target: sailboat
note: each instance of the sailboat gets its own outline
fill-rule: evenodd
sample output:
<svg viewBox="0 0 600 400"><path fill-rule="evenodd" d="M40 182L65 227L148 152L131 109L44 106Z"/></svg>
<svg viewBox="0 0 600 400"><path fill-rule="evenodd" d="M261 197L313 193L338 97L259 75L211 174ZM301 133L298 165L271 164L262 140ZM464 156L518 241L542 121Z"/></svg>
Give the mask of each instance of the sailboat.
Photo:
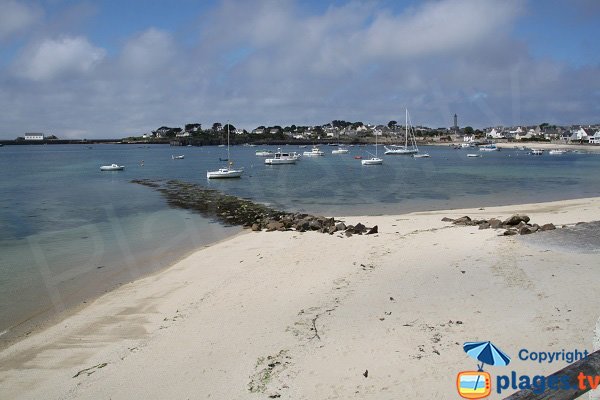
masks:
<svg viewBox="0 0 600 400"><path fill-rule="evenodd" d="M364 165L382 165L383 163L383 159L379 158L377 154L378 150L377 137L377 133L375 136L375 155L368 159L365 159L361 160L361 164Z"/></svg>
<svg viewBox="0 0 600 400"><path fill-rule="evenodd" d="M227 159L228 161L227 166L216 171L207 171L207 179L226 178L240 178L243 172L243 168L237 169L233 168L233 162L231 161L230 152L229 129L229 124L227 124Z"/></svg>
<svg viewBox="0 0 600 400"><path fill-rule="evenodd" d="M412 131L412 129L409 129L409 118L408 111L409 110L405 109L405 142L404 146L396 145L391 145L390 147L384 146L386 150L384 154L389 155L411 155L416 154L419 152L418 148L416 144L416 140ZM409 134L410 133L411 145L409 148Z"/></svg>

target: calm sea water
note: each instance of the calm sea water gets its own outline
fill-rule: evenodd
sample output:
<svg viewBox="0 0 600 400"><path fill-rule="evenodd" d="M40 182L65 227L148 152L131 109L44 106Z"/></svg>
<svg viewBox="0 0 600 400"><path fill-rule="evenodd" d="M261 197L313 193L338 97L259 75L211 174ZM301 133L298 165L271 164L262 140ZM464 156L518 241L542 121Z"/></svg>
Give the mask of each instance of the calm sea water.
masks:
<svg viewBox="0 0 600 400"><path fill-rule="evenodd" d="M401 156L385 156L383 166L361 166L355 155L367 156L375 147L353 147L348 155L330 155L331 147L323 146L326 157L304 158L296 165L267 166L254 153L259 147L231 147L232 159L247 172L241 180L206 181L206 170L220 167L219 157L226 157L226 148L113 145L38 145L32 146L7 146L0 148L0 256L0 333L14 331L14 327L60 311L89 297L162 268L193 249L239 232L239 228L227 228L186 211L169 209L157 191L128 182L136 178L175 178L194 182L283 209L335 216L396 213L425 210L556 200L600 195L600 155L577 154L530 156L515 150L487 153L481 158L467 158L466 154L475 150L454 150L448 147L427 147L430 159L417 159ZM98 166L112 163L126 165L124 172L100 172ZM184 154L185 160L171 160L171 154ZM286 151L305 151L295 146L282 146Z"/></svg>

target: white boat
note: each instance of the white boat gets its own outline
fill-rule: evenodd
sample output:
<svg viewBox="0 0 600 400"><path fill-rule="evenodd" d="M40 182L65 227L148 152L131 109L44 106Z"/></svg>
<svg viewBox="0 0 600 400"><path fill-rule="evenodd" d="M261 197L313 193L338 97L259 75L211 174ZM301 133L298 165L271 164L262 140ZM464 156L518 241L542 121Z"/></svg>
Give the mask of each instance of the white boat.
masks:
<svg viewBox="0 0 600 400"><path fill-rule="evenodd" d="M243 173L243 168L233 168L233 163L231 160L230 153L229 132L229 128L230 124L228 122L227 127L227 166L216 171L207 171L207 179L212 179L235 178L240 178Z"/></svg>
<svg viewBox="0 0 600 400"><path fill-rule="evenodd" d="M124 166L122 166L115 164L110 164L112 165L101 166L100 169L102 171L119 171L124 170Z"/></svg>
<svg viewBox="0 0 600 400"><path fill-rule="evenodd" d="M225 147L225 145L224 144L220 144L220 145L217 146L219 147Z"/></svg>
<svg viewBox="0 0 600 400"><path fill-rule="evenodd" d="M263 157L268 157L273 155L274 154L273 151L262 149L264 150L257 150L255 153L256 156Z"/></svg>
<svg viewBox="0 0 600 400"><path fill-rule="evenodd" d="M468 143L462 143L461 146L461 148L469 148L470 146L470 144Z"/></svg>
<svg viewBox="0 0 600 400"><path fill-rule="evenodd" d="M184 159L184 155L176 155L178 156L172 155L172 159L174 160L179 159Z"/></svg>
<svg viewBox="0 0 600 400"><path fill-rule="evenodd" d="M470 153L466 155L468 156L466 157L473 158L477 158L482 156L480 154L476 154Z"/></svg>
<svg viewBox="0 0 600 400"><path fill-rule="evenodd" d="M324 156L325 153L321 151L320 150L318 147L314 146L311 151L307 151L303 152L303 156L309 157L313 157Z"/></svg>
<svg viewBox="0 0 600 400"><path fill-rule="evenodd" d="M544 150L542 149L531 149L530 155L543 155Z"/></svg>
<svg viewBox="0 0 600 400"><path fill-rule="evenodd" d="M278 152L274 153L272 158L265 159L265 164L272 165L295 164L298 159L299 159L299 155L294 152L288 153L289 152L283 153L278 147Z"/></svg>
<svg viewBox="0 0 600 400"><path fill-rule="evenodd" d="M396 145L384 146L385 150L385 155L411 155L419 153L414 134L412 131L412 127L409 127L409 118L408 111L409 110L405 109L405 145ZM409 144L409 135L410 137L410 147Z"/></svg>
<svg viewBox="0 0 600 400"><path fill-rule="evenodd" d="M411 157L416 158L428 158L431 156L427 153L423 153L421 154L415 154Z"/></svg>
<svg viewBox="0 0 600 400"><path fill-rule="evenodd" d="M550 150L549 153L551 155L561 155L566 153L566 151L564 150L560 150L556 149L554 150Z"/></svg>
<svg viewBox="0 0 600 400"><path fill-rule="evenodd" d="M372 155L372 157L368 159L362 159L361 162L362 165L368 165L366 166L373 165L382 165L383 163L383 159L379 158L377 152L378 147L377 140L377 135L375 135L375 155Z"/></svg>
<svg viewBox="0 0 600 400"><path fill-rule="evenodd" d="M340 147L330 152L333 154L345 154L349 153L349 149L344 148Z"/></svg>
<svg viewBox="0 0 600 400"><path fill-rule="evenodd" d="M499 148L494 144L490 144L488 145L480 146L479 149L481 151L488 152L495 151L499 151Z"/></svg>

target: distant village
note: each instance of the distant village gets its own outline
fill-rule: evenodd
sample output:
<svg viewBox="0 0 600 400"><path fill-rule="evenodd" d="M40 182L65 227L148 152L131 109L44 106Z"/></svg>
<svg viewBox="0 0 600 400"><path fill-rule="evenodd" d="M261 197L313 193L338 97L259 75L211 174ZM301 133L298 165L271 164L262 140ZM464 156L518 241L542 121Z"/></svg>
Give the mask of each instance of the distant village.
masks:
<svg viewBox="0 0 600 400"><path fill-rule="evenodd" d="M404 135L405 126L394 121L378 125L360 122L350 122L342 120L335 120L324 125L308 126L258 126L250 131L238 128L230 124L213 123L208 129L203 129L201 123L189 123L181 127L173 127L163 126L139 136L132 136L121 139L120 142L170 142L179 141L211 143L225 140L228 131L233 143L245 142L334 140L343 141L366 141L378 135L382 140L391 140ZM427 143L444 142L489 142L536 141L587 144L600 144L600 124L588 125L556 126L547 123L531 126L498 126L481 129L474 129L469 126L459 128L455 114L454 126L446 128L433 128L422 126L411 127L418 141ZM14 142L46 142L60 140L57 136L40 133L27 133L18 138Z"/></svg>

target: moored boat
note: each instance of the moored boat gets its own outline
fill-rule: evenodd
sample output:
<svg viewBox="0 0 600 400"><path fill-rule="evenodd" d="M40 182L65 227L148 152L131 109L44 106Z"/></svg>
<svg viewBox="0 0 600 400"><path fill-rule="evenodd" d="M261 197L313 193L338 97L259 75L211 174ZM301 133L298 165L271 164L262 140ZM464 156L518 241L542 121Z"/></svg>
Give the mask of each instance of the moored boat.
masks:
<svg viewBox="0 0 600 400"><path fill-rule="evenodd" d="M551 155L561 155L566 153L566 151L564 150L556 149L554 150L550 150L549 153Z"/></svg>
<svg viewBox="0 0 600 400"><path fill-rule="evenodd" d="M543 149L531 149L530 155L543 155L544 151Z"/></svg>
<svg viewBox="0 0 600 400"><path fill-rule="evenodd" d="M276 153L274 153L272 158L265 159L265 164L271 165L295 164L299 157L295 152L281 152L280 148Z"/></svg>
<svg viewBox="0 0 600 400"><path fill-rule="evenodd" d="M257 150L255 153L256 156L263 157L268 157L273 155L274 154L273 151L264 149L260 150Z"/></svg>
<svg viewBox="0 0 600 400"><path fill-rule="evenodd" d="M312 151L307 151L303 152L303 156L310 157L324 156L325 153L322 151L316 146L315 146L310 150Z"/></svg>
<svg viewBox="0 0 600 400"><path fill-rule="evenodd" d="M101 166L100 169L102 171L120 171L124 170L124 166L121 166L116 164L113 164L109 165Z"/></svg>
<svg viewBox="0 0 600 400"><path fill-rule="evenodd" d="M340 147L330 152L333 154L345 154L349 153L349 149L344 148Z"/></svg>
<svg viewBox="0 0 600 400"><path fill-rule="evenodd" d="M499 148L494 144L490 144L488 145L480 146L479 149L481 151L488 152L495 151L499 151Z"/></svg>
<svg viewBox="0 0 600 400"><path fill-rule="evenodd" d="M476 154L470 153L466 155L468 156L466 157L471 158L477 158L482 156L480 154Z"/></svg>
<svg viewBox="0 0 600 400"><path fill-rule="evenodd" d="M229 128L230 124L227 124L227 166L219 169L215 171L207 171L207 179L213 179L236 178L240 178L243 173L243 168L233 168L233 163L230 156Z"/></svg>
<svg viewBox="0 0 600 400"><path fill-rule="evenodd" d="M179 159L184 159L184 155L176 155L178 156L172 155L172 159L174 160Z"/></svg>

